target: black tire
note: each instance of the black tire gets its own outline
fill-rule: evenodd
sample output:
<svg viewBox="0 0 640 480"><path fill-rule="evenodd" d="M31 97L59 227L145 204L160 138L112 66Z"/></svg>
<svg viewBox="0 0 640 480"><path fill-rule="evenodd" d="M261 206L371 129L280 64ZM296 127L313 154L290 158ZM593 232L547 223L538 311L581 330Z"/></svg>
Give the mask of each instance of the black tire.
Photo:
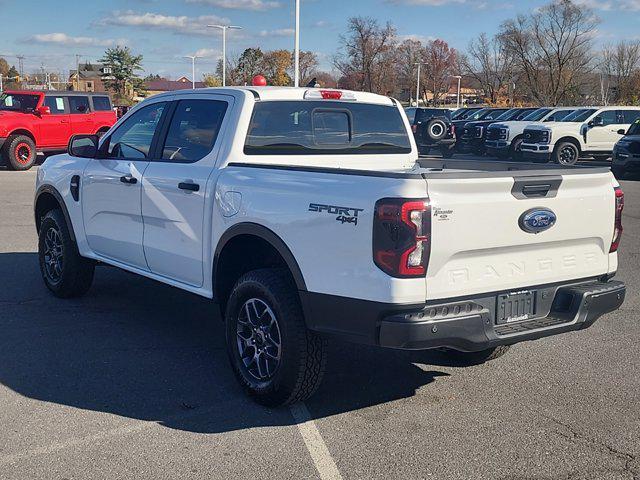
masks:
<svg viewBox="0 0 640 480"><path fill-rule="evenodd" d="M454 148L443 147L440 151L443 158L448 159L452 158L453 157L455 152Z"/></svg>
<svg viewBox="0 0 640 480"><path fill-rule="evenodd" d="M37 157L36 146L34 142L30 137L23 135L11 135L6 140L3 146L2 153L6 166L11 170L21 171L28 170L34 165Z"/></svg>
<svg viewBox="0 0 640 480"><path fill-rule="evenodd" d="M76 244L72 239L66 221L60 209L49 211L42 221L39 232L39 261L42 277L46 286L58 298L70 298L82 296L90 289L93 281L95 266L95 262L80 256Z"/></svg>
<svg viewBox="0 0 640 480"><path fill-rule="evenodd" d="M521 146L523 142L524 138L517 138L512 141L510 149L510 153L509 155L513 161L519 162L523 160L523 155L521 150Z"/></svg>
<svg viewBox="0 0 640 480"><path fill-rule="evenodd" d="M455 350L446 350L447 357L454 361L455 364L459 366L467 366L478 365L501 357L508 352L511 346L509 345L503 345L476 352L463 352Z"/></svg>
<svg viewBox="0 0 640 480"><path fill-rule="evenodd" d="M562 142L557 145L553 152L552 156L552 160L556 163L566 166L571 166L575 165L578 161L580 156L580 149L574 143L570 142Z"/></svg>
<svg viewBox="0 0 640 480"><path fill-rule="evenodd" d="M446 123L442 119L434 118L429 120L425 126L425 132L426 136L434 142L437 142L445 138L449 130Z"/></svg>
<svg viewBox="0 0 640 480"><path fill-rule="evenodd" d="M249 272L240 278L233 289L226 307L225 318L228 355L235 375L247 394L260 404L271 407L292 404L309 398L316 390L321 382L326 364L326 341L306 328L302 310L295 286L287 273L278 269L262 269ZM269 331L265 330L265 322L270 324ZM252 312L253 318L246 313ZM274 355L280 359L274 361Z"/></svg>

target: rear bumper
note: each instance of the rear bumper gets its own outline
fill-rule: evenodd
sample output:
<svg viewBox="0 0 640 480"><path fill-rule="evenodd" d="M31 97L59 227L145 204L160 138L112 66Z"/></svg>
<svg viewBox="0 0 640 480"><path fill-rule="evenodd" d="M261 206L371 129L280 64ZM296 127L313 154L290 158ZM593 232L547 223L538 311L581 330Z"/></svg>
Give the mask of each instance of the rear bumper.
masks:
<svg viewBox="0 0 640 480"><path fill-rule="evenodd" d="M449 148L456 143L456 138L446 138L439 140L435 141L423 140L417 140L418 147L436 148L445 147Z"/></svg>
<svg viewBox="0 0 640 480"><path fill-rule="evenodd" d="M624 170L628 172L636 171L640 171L640 155L636 155L627 153L614 152L613 156L612 165L615 168L619 168Z"/></svg>
<svg viewBox="0 0 640 480"><path fill-rule="evenodd" d="M301 292L303 306L309 328L317 332L331 334L356 342L396 349L417 350L445 347L463 351L478 351L501 345L512 344L590 327L600 316L618 309L624 301L626 288L623 282L590 280L581 282L540 287L536 288L537 302L536 313L528 320L500 324L496 324L497 296L502 292L471 298L409 306L393 305Z"/></svg>

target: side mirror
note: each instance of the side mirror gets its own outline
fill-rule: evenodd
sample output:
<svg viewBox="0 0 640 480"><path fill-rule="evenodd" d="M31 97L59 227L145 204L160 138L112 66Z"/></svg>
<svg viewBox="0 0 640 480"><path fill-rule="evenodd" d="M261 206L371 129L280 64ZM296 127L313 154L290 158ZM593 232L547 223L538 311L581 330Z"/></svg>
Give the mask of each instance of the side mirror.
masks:
<svg viewBox="0 0 640 480"><path fill-rule="evenodd" d="M616 132L620 135L626 135L626 130L624 129L620 129Z"/></svg>
<svg viewBox="0 0 640 480"><path fill-rule="evenodd" d="M43 105L37 107L35 113L40 116L47 115L51 114L51 110L49 106L45 106Z"/></svg>
<svg viewBox="0 0 640 480"><path fill-rule="evenodd" d="M599 127L604 126L604 119L601 117L597 117L588 123L589 127L593 128L594 127Z"/></svg>
<svg viewBox="0 0 640 480"><path fill-rule="evenodd" d="M75 135L69 140L68 151L71 156L82 158L97 158L98 153L99 139L98 135Z"/></svg>

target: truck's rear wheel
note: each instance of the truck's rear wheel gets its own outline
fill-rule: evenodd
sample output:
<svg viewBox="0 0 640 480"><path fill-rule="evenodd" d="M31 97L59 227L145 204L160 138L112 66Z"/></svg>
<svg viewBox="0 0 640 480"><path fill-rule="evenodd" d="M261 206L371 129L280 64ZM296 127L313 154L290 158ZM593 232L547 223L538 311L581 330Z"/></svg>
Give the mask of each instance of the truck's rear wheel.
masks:
<svg viewBox="0 0 640 480"><path fill-rule="evenodd" d="M8 168L12 170L29 170L34 164L37 157L36 146L34 142L30 137L23 135L11 135L4 143L2 155Z"/></svg>
<svg viewBox="0 0 640 480"><path fill-rule="evenodd" d="M69 298L83 296L92 285L95 267L95 262L80 256L76 245L71 236L63 214L59 209L49 211L42 221L39 232L39 261L42 277L47 288L56 296L60 298Z"/></svg>
<svg viewBox="0 0 640 480"><path fill-rule="evenodd" d="M446 354L457 364L461 366L468 366L481 364L501 357L509 351L511 345L503 345L476 352L463 352L455 350L446 349Z"/></svg>
<svg viewBox="0 0 640 480"><path fill-rule="evenodd" d="M232 367L237 378L247 393L259 403L268 406L280 406L304 400L313 394L321 382L326 363L325 340L307 329L295 286L284 271L274 269L262 269L247 273L238 280L230 296L225 313L227 348Z"/></svg>

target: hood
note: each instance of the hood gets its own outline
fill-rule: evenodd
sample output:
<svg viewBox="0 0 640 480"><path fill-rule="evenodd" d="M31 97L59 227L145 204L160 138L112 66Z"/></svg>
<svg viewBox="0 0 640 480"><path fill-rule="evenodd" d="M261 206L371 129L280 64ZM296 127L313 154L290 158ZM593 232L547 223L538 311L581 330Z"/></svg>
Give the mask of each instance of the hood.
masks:
<svg viewBox="0 0 640 480"><path fill-rule="evenodd" d="M495 122L489 127L494 128L502 128L506 127L507 128L526 127L530 125L541 124L541 122L523 121L504 121L500 122Z"/></svg>

